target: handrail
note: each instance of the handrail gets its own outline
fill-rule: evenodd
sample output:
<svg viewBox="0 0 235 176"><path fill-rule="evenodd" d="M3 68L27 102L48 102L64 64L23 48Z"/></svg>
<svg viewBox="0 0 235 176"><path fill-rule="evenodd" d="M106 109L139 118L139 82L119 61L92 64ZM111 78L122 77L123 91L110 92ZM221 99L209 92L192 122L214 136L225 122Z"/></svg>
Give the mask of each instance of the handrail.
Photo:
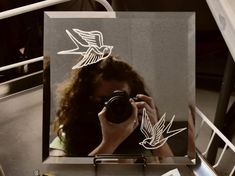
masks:
<svg viewBox="0 0 235 176"><path fill-rule="evenodd" d="M208 119L196 106L196 112L203 120L204 121L208 124L213 131L224 141L233 152L235 152L235 146L224 136L222 132L220 132L220 130L209 120Z"/></svg>
<svg viewBox="0 0 235 176"><path fill-rule="evenodd" d="M69 1L71 0L46 0L44 1L43 1L20 7L9 10L4 11L0 13L0 19L3 19L11 17L25 13L32 11L37 10L54 5Z"/></svg>
<svg viewBox="0 0 235 176"><path fill-rule="evenodd" d="M28 5L27 5L20 7L9 10L8 10L1 12L0 13L0 19L3 19L11 17L25 13L32 11L41 9L47 7L51 6L65 2L69 1L71 0L46 0L39 2ZM108 11L114 11L111 5L105 0L95 0L98 2L103 5L106 9Z"/></svg>
<svg viewBox="0 0 235 176"><path fill-rule="evenodd" d="M217 162L211 167L215 168L218 167L226 150L229 147L235 154L235 147L223 134L202 112L196 107L196 112L202 120L202 122L200 126L200 129L201 129L204 124L206 124L210 127L213 132L211 136L208 144L205 151L203 152L202 153L203 156L206 156L211 145L212 141L215 136L215 134L219 136L221 140L223 140L225 142L225 146L224 146L222 151L219 156ZM229 176L232 176L235 172L235 164L230 172ZM195 135L198 136L200 131L199 129L198 132L199 133Z"/></svg>
<svg viewBox="0 0 235 176"><path fill-rule="evenodd" d="M43 74L43 70L41 70L25 75L15 78L9 80L4 82L0 83L0 86L12 83L13 82L15 82L23 79L26 78L34 76L34 75Z"/></svg>
<svg viewBox="0 0 235 176"><path fill-rule="evenodd" d="M13 64L8 65L6 66L0 67L0 71L4 71L7 70L21 66L32 63L36 62L41 61L43 60L43 56L39 57L36 58L32 59L31 59L24 61Z"/></svg>
<svg viewBox="0 0 235 176"><path fill-rule="evenodd" d="M95 0L98 2L103 5L106 9L108 11L114 11L111 5L105 0Z"/></svg>

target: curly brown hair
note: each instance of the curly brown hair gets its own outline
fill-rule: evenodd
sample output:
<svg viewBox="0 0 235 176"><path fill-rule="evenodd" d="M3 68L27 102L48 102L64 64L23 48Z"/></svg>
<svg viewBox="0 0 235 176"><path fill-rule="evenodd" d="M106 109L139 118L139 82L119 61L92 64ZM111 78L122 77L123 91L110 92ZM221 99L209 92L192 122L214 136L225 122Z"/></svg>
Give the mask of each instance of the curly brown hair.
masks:
<svg viewBox="0 0 235 176"><path fill-rule="evenodd" d="M117 81L123 81L127 83L130 88L130 97L134 97L137 94L143 94L148 95L147 91L144 84L143 78L134 71L132 67L118 57L110 56L110 57L94 64L78 69L72 71L70 78L61 84L58 89L58 95L60 96L59 107L57 112L56 125L56 129L59 133L64 132L65 136L64 145L65 143L65 151L68 156L86 156L99 144L102 139L102 137L98 114L101 110L103 105L99 106L90 99L94 92L100 79L108 81L114 80ZM139 141L143 139L143 135L139 131L135 130L116 150L116 153L124 153L129 147L132 150L127 152L139 153L141 149L137 150Z"/></svg>

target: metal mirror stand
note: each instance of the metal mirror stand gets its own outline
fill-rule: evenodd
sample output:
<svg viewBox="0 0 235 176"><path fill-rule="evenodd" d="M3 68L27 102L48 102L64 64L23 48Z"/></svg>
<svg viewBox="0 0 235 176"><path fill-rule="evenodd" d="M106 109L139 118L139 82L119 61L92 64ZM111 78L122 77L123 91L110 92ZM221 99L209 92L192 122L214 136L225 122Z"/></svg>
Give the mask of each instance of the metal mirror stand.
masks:
<svg viewBox="0 0 235 176"><path fill-rule="evenodd" d="M147 164L147 158L145 156L141 155L96 155L93 160L93 164L95 169L95 175L97 175L98 171L98 165L102 164L102 163L106 164L109 163L113 164L117 164L121 163L118 161L123 160L135 160L135 163L138 164L142 165L142 172L144 176L145 176L145 171Z"/></svg>

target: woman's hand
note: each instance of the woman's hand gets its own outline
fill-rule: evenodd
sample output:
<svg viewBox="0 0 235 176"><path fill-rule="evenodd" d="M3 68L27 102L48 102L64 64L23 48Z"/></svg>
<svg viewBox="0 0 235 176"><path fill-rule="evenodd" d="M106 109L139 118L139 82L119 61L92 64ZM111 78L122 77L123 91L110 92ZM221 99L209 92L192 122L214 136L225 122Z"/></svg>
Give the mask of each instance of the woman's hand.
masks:
<svg viewBox="0 0 235 176"><path fill-rule="evenodd" d="M145 108L149 117L150 120L153 126L157 123L159 119L158 118L158 112L156 108L155 104L152 98L148 96L142 94L138 94L136 97L141 101L136 102L136 105L138 109L138 116L140 119L141 121L142 117L143 108ZM157 162L159 158L157 156L161 157L165 156L170 157L168 156L173 156L173 154L168 144L166 142L162 147L153 150L153 154L156 156L156 160ZM163 136L160 137L163 138Z"/></svg>
<svg viewBox="0 0 235 176"><path fill-rule="evenodd" d="M139 121L137 116L138 112L138 110L136 104L134 100L130 99L130 102L132 106L132 114L127 120L123 122L118 124L109 122L106 118L106 108L104 107L102 111L98 114L101 125L102 135L102 141L100 145L88 155L105 154L109 154L113 153L118 146L134 131L139 124Z"/></svg>
<svg viewBox="0 0 235 176"><path fill-rule="evenodd" d="M136 105L138 109L138 117L140 122L142 118L143 107L144 108L145 108L152 124L153 125L155 125L157 123L158 119L158 115L155 104L153 100L154 99L150 97L142 94L139 94L135 97L137 97L139 101L135 103L137 104Z"/></svg>

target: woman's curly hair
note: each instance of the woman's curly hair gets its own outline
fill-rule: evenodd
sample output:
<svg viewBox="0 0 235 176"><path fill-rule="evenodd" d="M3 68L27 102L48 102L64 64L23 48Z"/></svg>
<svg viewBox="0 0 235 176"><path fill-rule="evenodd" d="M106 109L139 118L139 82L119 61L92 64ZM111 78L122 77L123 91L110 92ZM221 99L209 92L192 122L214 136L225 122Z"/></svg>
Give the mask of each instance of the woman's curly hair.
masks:
<svg viewBox="0 0 235 176"><path fill-rule="evenodd" d="M117 57L109 56L108 58L100 61L94 64L74 70L72 70L70 78L59 85L58 90L59 101L57 113L57 117L55 123L55 128L60 136L63 132L65 135L64 141L66 154L69 156L75 156L88 155L90 151L98 145L101 140L102 136L98 118L96 118L98 113L96 111L96 116L92 115L92 108L97 108L93 106L90 99L98 85L100 80L104 80L108 81L113 80L126 82L130 88L130 97L134 97L137 94L143 94L148 95L145 87L143 79L133 70L131 66ZM92 141L92 135L96 135L95 140L96 141ZM89 146L88 142L95 143L95 144ZM87 141L87 143L83 141Z"/></svg>

